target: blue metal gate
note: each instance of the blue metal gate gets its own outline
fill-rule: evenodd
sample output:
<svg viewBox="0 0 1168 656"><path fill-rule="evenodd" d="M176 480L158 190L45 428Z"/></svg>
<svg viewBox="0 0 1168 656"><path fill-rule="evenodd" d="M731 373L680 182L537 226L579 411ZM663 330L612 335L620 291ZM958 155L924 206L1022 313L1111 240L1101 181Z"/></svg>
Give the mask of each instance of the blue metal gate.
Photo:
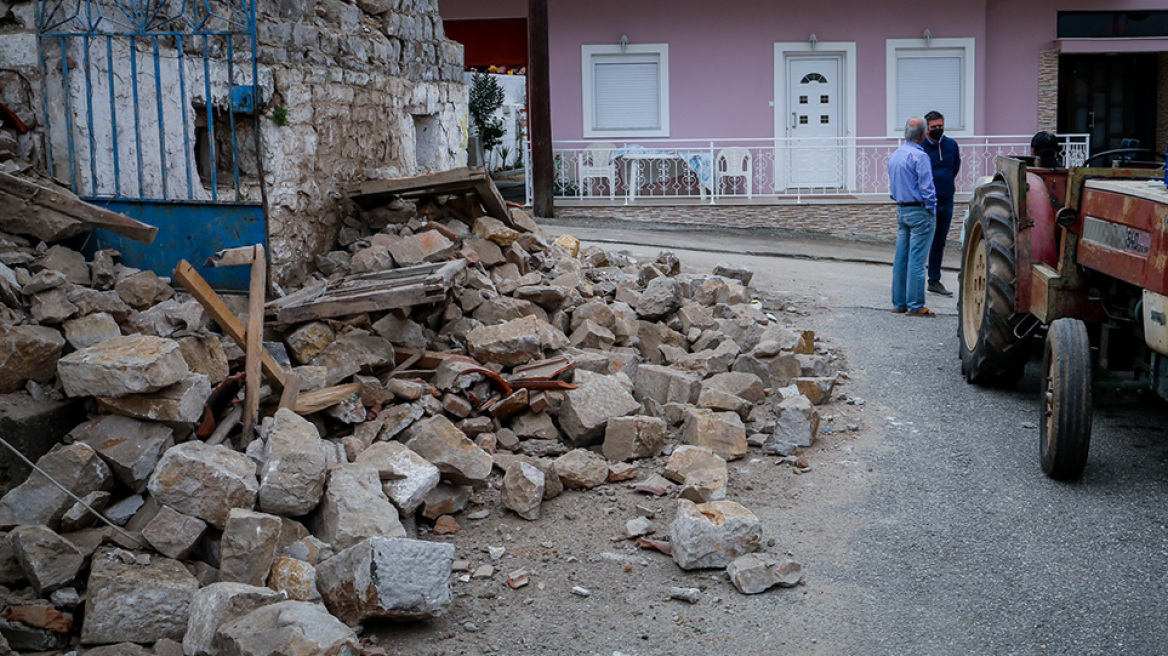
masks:
<svg viewBox="0 0 1168 656"><path fill-rule="evenodd" d="M266 242L260 133L255 0L37 0L36 13L49 173L68 182L79 196L159 227L157 241L150 247L98 230L88 248L112 247L122 252L124 263L169 275L180 258L196 263L221 248ZM224 288L247 289L246 270L212 269L202 272L211 284Z"/></svg>

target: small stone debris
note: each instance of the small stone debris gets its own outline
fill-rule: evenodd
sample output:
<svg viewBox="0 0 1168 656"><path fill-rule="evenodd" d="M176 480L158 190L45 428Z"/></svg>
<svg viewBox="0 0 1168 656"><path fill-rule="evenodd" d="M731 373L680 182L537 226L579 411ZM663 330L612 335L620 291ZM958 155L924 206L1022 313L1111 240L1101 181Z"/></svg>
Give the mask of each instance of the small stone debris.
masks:
<svg viewBox="0 0 1168 656"><path fill-rule="evenodd" d="M669 593L669 599L678 600L686 602L690 604L697 604L701 599L702 595L702 591L698 588L671 587Z"/></svg>
<svg viewBox="0 0 1168 656"><path fill-rule="evenodd" d="M627 538L633 539L653 533L655 529L652 523L648 518L642 517L627 520L625 526L625 534Z"/></svg>
<svg viewBox="0 0 1168 656"><path fill-rule="evenodd" d="M716 501L699 505L685 499L679 499L675 518L670 527L670 541L673 546L672 557L679 567L687 570L696 569L725 568L736 556L754 552L759 548L761 539L761 528L759 519L746 508L733 501Z"/></svg>
<svg viewBox="0 0 1168 656"><path fill-rule="evenodd" d="M734 559L727 567L727 573L736 589L743 594L759 594L775 586L787 588L797 586L803 579L803 567L793 560L780 560L768 554L745 554Z"/></svg>
<svg viewBox="0 0 1168 656"><path fill-rule="evenodd" d="M571 590L571 594L581 597L586 598L590 597L592 593L589 589L579 586L574 586Z"/></svg>
<svg viewBox="0 0 1168 656"><path fill-rule="evenodd" d="M507 585L513 589L518 589L527 586L529 583L529 575L526 568L521 568L510 573L507 578Z"/></svg>

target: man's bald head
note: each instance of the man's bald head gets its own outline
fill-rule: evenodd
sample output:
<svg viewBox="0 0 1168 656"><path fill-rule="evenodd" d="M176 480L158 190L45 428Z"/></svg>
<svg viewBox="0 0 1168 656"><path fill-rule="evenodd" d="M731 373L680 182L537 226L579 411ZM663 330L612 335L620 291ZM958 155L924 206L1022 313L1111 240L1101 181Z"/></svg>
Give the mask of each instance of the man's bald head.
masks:
<svg viewBox="0 0 1168 656"><path fill-rule="evenodd" d="M919 117L911 117L906 123L904 134L904 140L919 144L924 140L926 128L926 124L923 118Z"/></svg>

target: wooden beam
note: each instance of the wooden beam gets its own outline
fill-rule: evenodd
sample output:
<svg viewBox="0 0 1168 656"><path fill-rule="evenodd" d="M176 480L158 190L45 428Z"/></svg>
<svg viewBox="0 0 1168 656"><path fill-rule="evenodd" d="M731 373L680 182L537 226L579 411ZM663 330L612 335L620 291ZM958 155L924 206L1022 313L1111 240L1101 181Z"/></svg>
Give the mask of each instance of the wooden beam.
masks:
<svg viewBox="0 0 1168 656"><path fill-rule="evenodd" d="M211 318L219 325L222 330L232 338L241 349L246 349L246 329L242 322L232 314L219 296L186 260L181 260L176 267L174 277L200 303ZM265 350L261 349L261 361L263 372L282 387L286 384L286 374L280 364Z"/></svg>
<svg viewBox="0 0 1168 656"><path fill-rule="evenodd" d="M45 241L55 241L79 234L93 228L100 228L145 244L152 244L159 229L129 217L82 200L68 190L49 183L43 185L23 178L0 172L0 228L7 232L29 235Z"/></svg>
<svg viewBox="0 0 1168 656"><path fill-rule="evenodd" d="M288 374L281 398L280 397L279 408L286 408L294 410L297 400L299 396L302 382L299 374L294 371Z"/></svg>
<svg viewBox="0 0 1168 656"><path fill-rule="evenodd" d="M205 266L215 267L217 268L221 267L238 266L253 263L255 255L255 250L254 246L243 246L241 247L220 250L212 256L207 259Z"/></svg>
<svg viewBox="0 0 1168 656"><path fill-rule="evenodd" d="M359 393L363 388L362 383L351 383L303 393L299 395L293 409L299 414L304 415L326 409L339 403L355 393Z"/></svg>
<svg viewBox="0 0 1168 656"><path fill-rule="evenodd" d="M246 331L245 392L242 435L241 442L244 447L254 439L254 430L259 410L263 344L263 324L266 277L265 251L262 245L256 243L252 261L249 294L248 322Z"/></svg>
<svg viewBox="0 0 1168 656"><path fill-rule="evenodd" d="M553 180L554 172L552 143L549 59L548 0L528 0L528 83L529 127L531 138L531 160L533 188L533 209L536 217L549 218L554 216Z"/></svg>

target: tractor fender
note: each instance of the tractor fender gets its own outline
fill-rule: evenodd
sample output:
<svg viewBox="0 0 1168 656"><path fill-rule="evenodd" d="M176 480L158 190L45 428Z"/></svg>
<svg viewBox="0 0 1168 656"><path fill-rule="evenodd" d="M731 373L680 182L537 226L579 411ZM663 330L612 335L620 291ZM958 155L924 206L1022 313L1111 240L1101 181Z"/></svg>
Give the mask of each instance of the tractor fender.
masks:
<svg viewBox="0 0 1168 656"><path fill-rule="evenodd" d="M1027 187L1026 196L1026 222L1029 226L1030 260L1032 264L1042 263L1054 268L1058 268L1058 250L1056 224L1057 210L1044 178L1036 173L1026 172Z"/></svg>

